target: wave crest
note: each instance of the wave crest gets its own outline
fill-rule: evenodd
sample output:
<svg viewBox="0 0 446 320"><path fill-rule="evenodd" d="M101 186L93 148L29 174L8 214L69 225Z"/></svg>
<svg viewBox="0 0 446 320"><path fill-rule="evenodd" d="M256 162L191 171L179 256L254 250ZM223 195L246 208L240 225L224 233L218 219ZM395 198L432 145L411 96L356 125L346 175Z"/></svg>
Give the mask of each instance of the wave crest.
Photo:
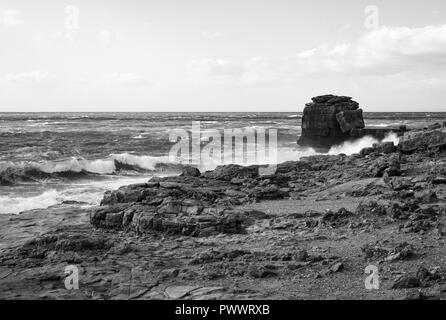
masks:
<svg viewBox="0 0 446 320"><path fill-rule="evenodd" d="M167 157L139 156L126 153L124 154L112 154L108 158L104 159L89 160L81 158L73 158L63 161L27 162L13 163L15 162L6 162L0 163L0 185L12 185L21 182L35 182L42 183L52 179L65 179L72 180L85 178L91 176L112 175L117 174L130 175L138 173L172 170L178 169L174 165L169 166Z"/></svg>

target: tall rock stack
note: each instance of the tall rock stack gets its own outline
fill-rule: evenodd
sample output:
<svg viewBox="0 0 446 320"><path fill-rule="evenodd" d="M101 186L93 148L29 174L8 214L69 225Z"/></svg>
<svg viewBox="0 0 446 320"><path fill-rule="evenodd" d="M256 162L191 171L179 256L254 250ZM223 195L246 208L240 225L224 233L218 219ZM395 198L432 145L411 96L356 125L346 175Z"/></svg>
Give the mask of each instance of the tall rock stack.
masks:
<svg viewBox="0 0 446 320"><path fill-rule="evenodd" d="M351 138L351 132L365 127L362 113L362 109L359 109L359 104L350 97L330 95L312 97L312 102L307 104L304 110L302 120L302 134L298 141L299 145L322 149L327 149L334 145L339 144Z"/></svg>

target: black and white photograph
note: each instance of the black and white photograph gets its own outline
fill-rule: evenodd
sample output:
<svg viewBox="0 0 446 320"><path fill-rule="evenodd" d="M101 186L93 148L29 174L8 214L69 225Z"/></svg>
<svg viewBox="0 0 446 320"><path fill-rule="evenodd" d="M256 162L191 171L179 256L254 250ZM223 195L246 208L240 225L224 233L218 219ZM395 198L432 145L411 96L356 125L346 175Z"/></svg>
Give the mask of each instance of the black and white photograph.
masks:
<svg viewBox="0 0 446 320"><path fill-rule="evenodd" d="M274 301L321 300L446 300L446 2L442 0L341 0L337 1L263 0L0 0L0 300L142 300L167 304L157 312L182 318L256 315L261 318L275 313Z"/></svg>

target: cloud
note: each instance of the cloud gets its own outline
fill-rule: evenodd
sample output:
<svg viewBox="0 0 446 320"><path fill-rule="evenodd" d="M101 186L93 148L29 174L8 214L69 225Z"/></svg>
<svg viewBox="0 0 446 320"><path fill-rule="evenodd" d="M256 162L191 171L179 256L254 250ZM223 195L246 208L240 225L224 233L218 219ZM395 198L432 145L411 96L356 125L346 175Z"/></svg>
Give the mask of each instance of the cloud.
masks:
<svg viewBox="0 0 446 320"><path fill-rule="evenodd" d="M341 77L375 77L381 79L395 75L403 75L400 80L422 83L426 85L438 86L438 79L446 78L446 25L428 26L418 28L400 27L385 27L365 33L353 42L331 45L325 44L299 52L293 55L272 58L256 57L244 60L212 59L206 59L194 60L188 65L201 79L216 83L233 83L241 85L252 85L278 83L294 83L298 80L319 78L330 79Z"/></svg>
<svg viewBox="0 0 446 320"><path fill-rule="evenodd" d="M201 33L204 37L211 38L222 38L226 36L226 34L219 32L214 32L205 30Z"/></svg>
<svg viewBox="0 0 446 320"><path fill-rule="evenodd" d="M3 82L10 84L24 86L39 86L43 87L56 85L60 83L60 79L54 74L44 71L37 70L33 71L20 73L11 73L5 74L2 78Z"/></svg>
<svg viewBox="0 0 446 320"><path fill-rule="evenodd" d="M10 9L0 9L0 27L17 27L22 25L23 24L23 20L22 15L18 10Z"/></svg>
<svg viewBox="0 0 446 320"><path fill-rule="evenodd" d="M442 78L427 78L419 81L416 83L418 84L430 87L443 87L443 89L446 85L446 79Z"/></svg>
<svg viewBox="0 0 446 320"><path fill-rule="evenodd" d="M148 30L151 29L151 23L147 21L144 21L142 25L144 30Z"/></svg>
<svg viewBox="0 0 446 320"><path fill-rule="evenodd" d="M91 76L87 78L81 77L62 76L49 72L38 70L33 71L17 73L8 73L0 76L0 85L18 86L22 87L37 88L72 87L81 87L87 89L110 88L135 88L151 86L153 84L143 76L132 73L111 73L95 76Z"/></svg>
<svg viewBox="0 0 446 320"><path fill-rule="evenodd" d="M95 86L116 87L142 87L151 85L151 82L144 77L133 73L110 73L102 76L98 78L95 82Z"/></svg>
<svg viewBox="0 0 446 320"><path fill-rule="evenodd" d="M40 33L38 32L34 34L31 40L34 43L40 43L44 40L44 36Z"/></svg>
<svg viewBox="0 0 446 320"><path fill-rule="evenodd" d="M307 50L300 52L297 54L296 55L297 58L309 58L314 56L318 51L319 50L315 48L313 49Z"/></svg>
<svg viewBox="0 0 446 320"><path fill-rule="evenodd" d="M198 60L194 60L189 63L188 66L191 70L198 74L214 77L238 77L242 75L246 70L244 65L239 63L234 62L230 60L222 59L200 59Z"/></svg>
<svg viewBox="0 0 446 320"><path fill-rule="evenodd" d="M333 46L324 45L298 53L296 57L295 65L304 72L329 72L375 74L390 74L412 70L429 69L434 70L438 68L445 69L446 65L446 25L439 26L428 26L419 28L399 27L385 27L366 33L353 43Z"/></svg>
<svg viewBox="0 0 446 320"><path fill-rule="evenodd" d="M51 35L51 39L55 40L56 41L64 41L72 43L75 42L75 41L79 34L78 35L78 30L70 30L66 29L68 30L60 31L56 32ZM40 41L42 41L43 40L43 36L42 35Z"/></svg>
<svg viewBox="0 0 446 320"><path fill-rule="evenodd" d="M346 32L352 29L352 25L348 23L346 24L345 24L341 26L337 29L337 32L340 33Z"/></svg>
<svg viewBox="0 0 446 320"><path fill-rule="evenodd" d="M105 29L103 29L99 31L99 35L101 42L107 44L111 43L115 41L121 40L121 38L118 34L111 31L112 30Z"/></svg>
<svg viewBox="0 0 446 320"><path fill-rule="evenodd" d="M241 61L234 61L226 59L206 59L194 60L188 64L189 69L202 80L208 81L212 83L235 83L239 85L255 85L270 84L277 81L286 80L284 76L289 72L287 65L283 63L270 58L258 56Z"/></svg>

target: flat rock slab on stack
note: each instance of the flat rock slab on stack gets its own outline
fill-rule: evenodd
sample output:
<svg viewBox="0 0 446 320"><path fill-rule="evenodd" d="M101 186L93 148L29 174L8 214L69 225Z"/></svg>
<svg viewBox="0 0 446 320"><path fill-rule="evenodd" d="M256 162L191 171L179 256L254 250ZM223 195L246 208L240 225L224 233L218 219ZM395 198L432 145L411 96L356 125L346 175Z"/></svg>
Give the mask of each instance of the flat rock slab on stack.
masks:
<svg viewBox="0 0 446 320"><path fill-rule="evenodd" d="M360 129L365 127L361 109L359 109L359 104L355 101L351 100L351 97L330 95L324 95L312 98L313 102L306 104L303 114L302 121L302 134L298 142L302 146L308 146L316 148L328 148L334 145L341 143L350 138L350 131L354 129Z"/></svg>

